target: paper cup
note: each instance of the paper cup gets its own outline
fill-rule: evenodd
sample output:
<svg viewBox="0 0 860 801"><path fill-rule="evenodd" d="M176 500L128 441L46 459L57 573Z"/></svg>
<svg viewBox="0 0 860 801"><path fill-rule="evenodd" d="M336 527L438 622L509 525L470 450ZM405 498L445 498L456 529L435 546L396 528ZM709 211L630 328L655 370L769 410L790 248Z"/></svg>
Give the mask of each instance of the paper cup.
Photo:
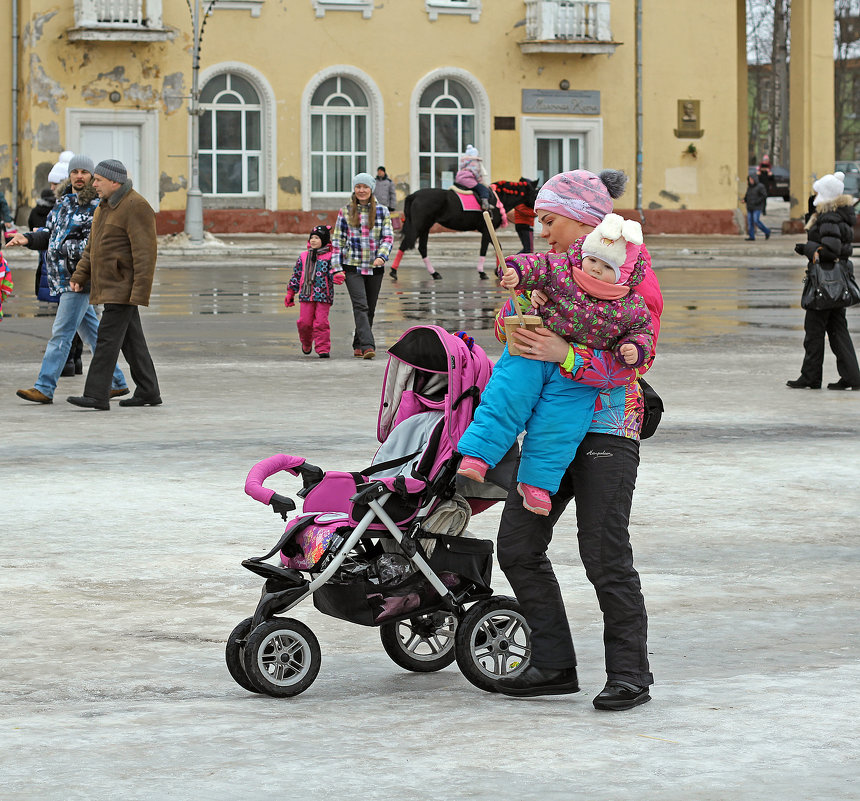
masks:
<svg viewBox="0 0 860 801"><path fill-rule="evenodd" d="M516 345L513 338L513 333L522 328L519 316L505 316L504 321L508 352L512 355L521 355L521 352ZM526 324L525 328L530 331L543 327L542 318L537 315L523 315Z"/></svg>

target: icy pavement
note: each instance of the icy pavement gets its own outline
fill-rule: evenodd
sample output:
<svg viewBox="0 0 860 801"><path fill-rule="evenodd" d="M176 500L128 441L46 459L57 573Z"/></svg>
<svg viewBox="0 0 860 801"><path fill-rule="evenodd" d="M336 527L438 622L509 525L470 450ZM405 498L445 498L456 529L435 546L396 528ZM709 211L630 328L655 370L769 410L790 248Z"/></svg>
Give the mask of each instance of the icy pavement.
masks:
<svg viewBox="0 0 860 801"><path fill-rule="evenodd" d="M127 799L259 799L268 795L314 799L658 799L662 800L857 799L860 545L860 394L788 390L783 383L799 373L802 336L798 266L715 266L694 259L658 270L666 298L660 354L651 376L668 409L656 437L644 443L631 529L649 613L654 701L625 713L597 713L590 702L604 682L600 613L577 556L570 511L552 547L579 654L580 694L522 701L479 692L453 666L434 674L412 674L398 668L382 650L377 631L324 617L308 601L289 613L310 625L322 644L322 669L311 689L291 701L252 696L233 683L223 663L224 640L236 623L253 612L262 582L239 563L272 547L283 522L243 494L244 475L254 462L277 451L299 454L328 469L360 469L372 455L385 354L370 362L351 359L349 299L340 290L332 316L336 352L329 362L299 355L294 312L280 305L291 264L201 262L160 271L151 309L142 313L166 403L159 408L83 411L63 402L83 389L82 377L61 379L54 405L42 408L14 397L35 378L51 321L29 295L33 271L16 269L17 291L0 326L4 535L0 541L2 734L0 738L0 798L27 801ZM380 351L409 326L427 321L469 330L495 354L486 317L504 296L490 281L476 281L472 253L438 262L445 280L432 283L414 256L396 287L386 278L377 324ZM494 537L499 512L494 508L472 519L471 531ZM292 495L299 481L286 476L271 486ZM836 380L835 365L828 351L824 380ZM493 572L497 593L508 589L499 570ZM858 330L860 311L851 310L849 321Z"/></svg>

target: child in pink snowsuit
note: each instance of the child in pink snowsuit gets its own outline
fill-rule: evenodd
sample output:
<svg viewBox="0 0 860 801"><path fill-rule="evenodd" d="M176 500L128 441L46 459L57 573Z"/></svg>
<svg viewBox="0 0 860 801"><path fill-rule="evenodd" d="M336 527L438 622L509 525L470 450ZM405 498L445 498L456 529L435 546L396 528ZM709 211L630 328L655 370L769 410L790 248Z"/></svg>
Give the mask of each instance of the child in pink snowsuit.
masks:
<svg viewBox="0 0 860 801"><path fill-rule="evenodd" d="M466 148L464 156L459 160L459 169L455 176L455 182L464 187L473 189L479 196L482 208L485 210L489 209L489 188L486 181L487 175L478 151L473 145L469 144Z"/></svg>
<svg viewBox="0 0 860 801"><path fill-rule="evenodd" d="M297 325L302 351L306 355L311 353L313 344L320 358L329 358L331 349L329 316L334 294L334 284L342 284L346 278L342 270L333 270L331 262L330 226L319 225L311 231L306 251L301 254L297 260L293 275L288 284L284 303L286 307L295 306L294 298L297 293L300 304L300 313Z"/></svg>

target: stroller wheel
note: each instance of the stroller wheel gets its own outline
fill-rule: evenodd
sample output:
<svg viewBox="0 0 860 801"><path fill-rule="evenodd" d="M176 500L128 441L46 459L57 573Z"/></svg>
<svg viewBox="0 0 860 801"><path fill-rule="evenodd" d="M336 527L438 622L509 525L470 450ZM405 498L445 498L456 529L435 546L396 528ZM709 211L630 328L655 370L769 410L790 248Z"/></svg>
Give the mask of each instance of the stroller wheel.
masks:
<svg viewBox="0 0 860 801"><path fill-rule="evenodd" d="M484 691L496 692L496 682L500 679L517 675L527 666L530 656L530 629L518 603L513 597L495 596L473 605L461 619L456 632L456 658L459 668L468 681Z"/></svg>
<svg viewBox="0 0 860 801"><path fill-rule="evenodd" d="M257 693L261 692L248 679L243 662L244 646L251 629L252 619L249 617L239 623L230 634L226 644L225 655L227 668L232 678L242 687L250 692Z"/></svg>
<svg viewBox="0 0 860 801"><path fill-rule="evenodd" d="M318 674L321 662L321 653L317 638L305 624L291 618L273 618L258 625L248 637L244 649L243 659L246 675L259 691L275 697L290 697L300 694L312 684Z"/></svg>
<svg viewBox="0 0 860 801"><path fill-rule="evenodd" d="M395 663L404 669L417 672L432 672L440 670L453 663L455 659L455 633L457 626L457 618L452 613L438 612L418 616L405 620L383 624L380 628L380 637L384 650Z"/></svg>

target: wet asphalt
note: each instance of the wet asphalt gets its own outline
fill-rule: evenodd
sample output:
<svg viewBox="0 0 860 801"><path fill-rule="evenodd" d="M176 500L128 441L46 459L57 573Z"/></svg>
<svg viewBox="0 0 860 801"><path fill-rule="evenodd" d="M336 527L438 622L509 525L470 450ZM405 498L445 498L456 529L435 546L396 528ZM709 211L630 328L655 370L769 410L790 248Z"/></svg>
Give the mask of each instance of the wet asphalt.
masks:
<svg viewBox="0 0 860 801"><path fill-rule="evenodd" d="M271 794L339 798L744 799L856 799L858 752L853 702L860 677L860 525L860 393L789 390L784 381L798 376L802 353L801 260L790 251L795 239L776 236L756 250L731 238L657 238L650 244L665 300L658 357L649 379L666 402L666 415L655 437L644 443L630 529L650 619L649 652L656 680L652 702L625 713L597 713L590 702L604 683L600 613L576 552L572 510L560 524L551 549L578 647L580 694L523 701L482 693L452 666L431 675L403 672L381 649L377 631L328 618L306 603L289 613L309 625L322 643L322 670L310 689L291 701L253 696L231 681L222 660L225 637L255 606L261 583L239 563L272 547L284 524L242 493L245 474L256 461L279 451L302 455L327 469L359 469L373 456L385 348L411 325L430 323L468 331L493 355L492 316L505 294L475 273L476 239L431 238L431 255L444 278L433 282L416 254L406 255L397 284L386 277L375 324L379 357L371 362L352 358L349 297L340 287L332 313L333 359L302 356L295 331L296 310L281 305L299 240L254 238L200 250L163 247L151 305L142 316L166 403L156 408L85 412L61 400L82 390L83 377L61 378L54 405L41 407L16 398L15 389L32 386L50 329L50 309L32 298L32 254L8 252L17 289L0 324L4 536L0 540L3 723L0 796L12 799L255 799ZM492 540L500 515L496 507L472 519L472 533ZM299 483L290 477L273 479L272 488L293 496ZM847 313L856 344L860 345L860 310ZM828 351L824 382L838 377ZM496 568L495 591L509 590Z"/></svg>

